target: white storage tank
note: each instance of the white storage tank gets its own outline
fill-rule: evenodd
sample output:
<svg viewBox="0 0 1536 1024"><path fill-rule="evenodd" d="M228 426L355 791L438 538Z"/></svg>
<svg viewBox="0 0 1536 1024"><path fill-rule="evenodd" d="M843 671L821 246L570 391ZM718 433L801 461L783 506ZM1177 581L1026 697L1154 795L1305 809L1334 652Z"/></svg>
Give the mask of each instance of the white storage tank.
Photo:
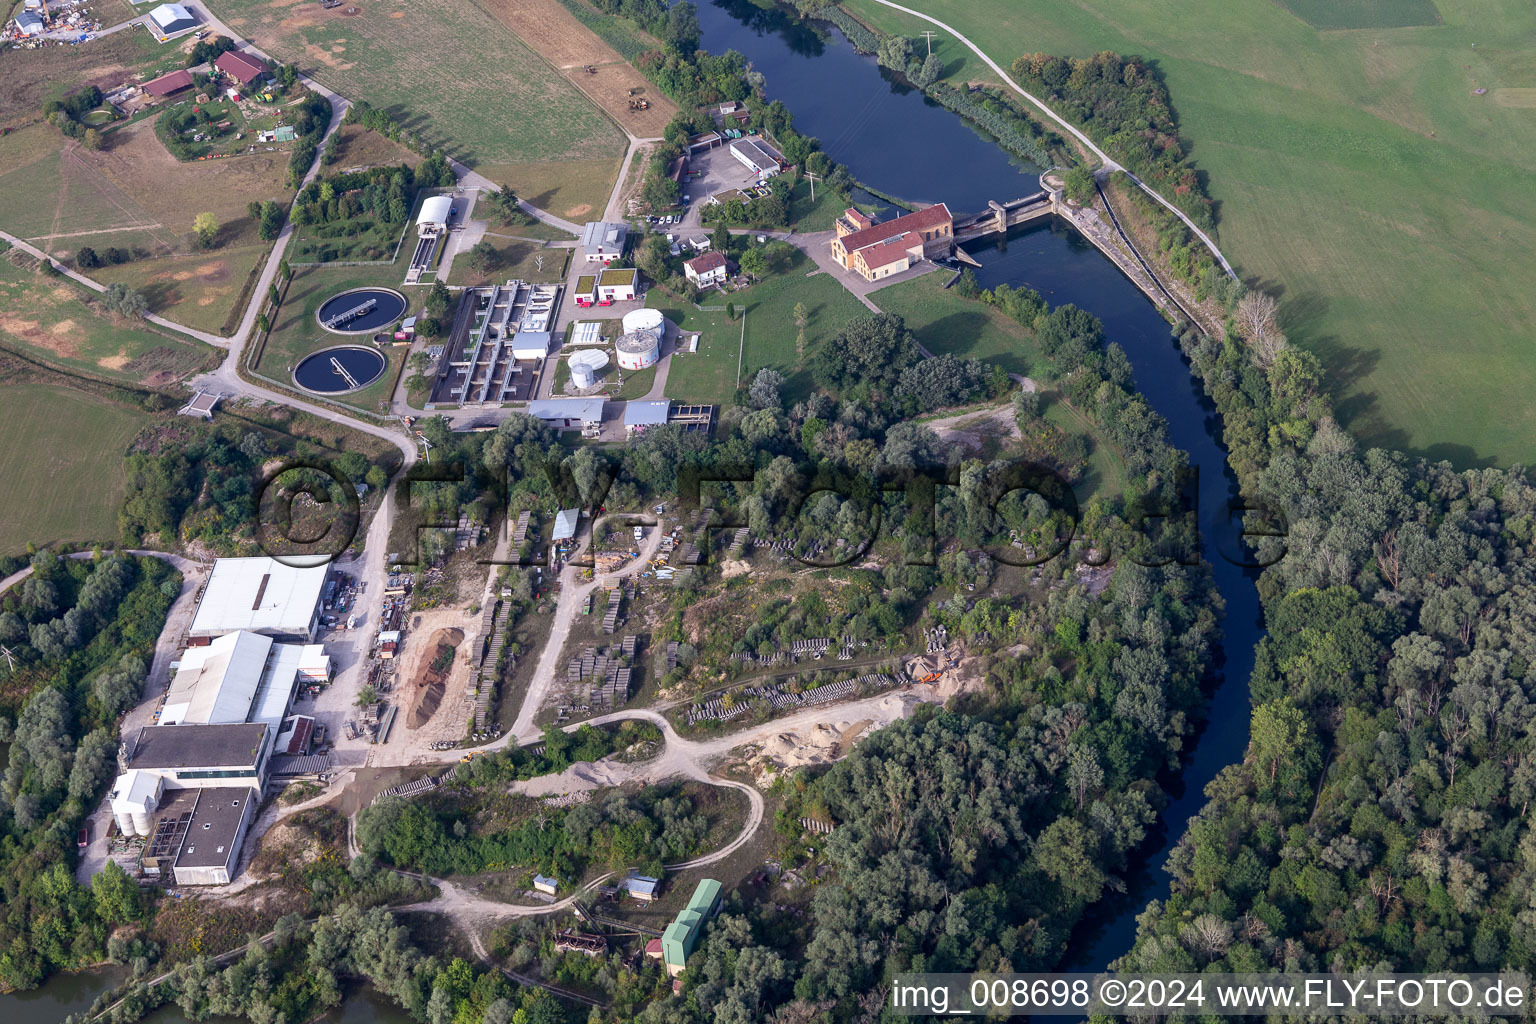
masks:
<svg viewBox="0 0 1536 1024"><path fill-rule="evenodd" d="M568 361L572 388L579 390L586 390L595 386L598 372L608 364L608 357L605 352L598 350L584 350L571 356Z"/></svg>
<svg viewBox="0 0 1536 1024"><path fill-rule="evenodd" d="M151 824L151 815L157 806L163 791L164 780L160 776L138 769L133 769L120 776L114 785L110 800L112 812L120 830L126 835L149 836Z"/></svg>
<svg viewBox="0 0 1536 1024"><path fill-rule="evenodd" d="M636 332L649 331L654 332L659 339L664 331L664 319L662 314L659 310L650 308L642 308L626 314L622 317L622 327L625 334Z"/></svg>
<svg viewBox="0 0 1536 1024"><path fill-rule="evenodd" d="M652 330L640 330L626 333L619 338L616 344L618 366L628 370L639 370L656 364L659 359L660 342L658 333Z"/></svg>

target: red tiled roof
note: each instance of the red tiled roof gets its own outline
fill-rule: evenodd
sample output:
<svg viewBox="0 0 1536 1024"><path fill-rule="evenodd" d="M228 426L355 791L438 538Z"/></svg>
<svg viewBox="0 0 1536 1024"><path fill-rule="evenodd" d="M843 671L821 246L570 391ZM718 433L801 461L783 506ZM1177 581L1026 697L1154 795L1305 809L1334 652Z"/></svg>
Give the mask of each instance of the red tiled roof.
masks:
<svg viewBox="0 0 1536 1024"><path fill-rule="evenodd" d="M909 249L921 244L921 239L910 231L895 238L862 248L859 252L860 257L871 271L907 257Z"/></svg>
<svg viewBox="0 0 1536 1024"><path fill-rule="evenodd" d="M929 230L953 219L945 203L939 203L926 209L905 215L844 236L841 240L844 249L849 253L873 244L886 241L905 232Z"/></svg>
<svg viewBox="0 0 1536 1024"><path fill-rule="evenodd" d="M220 55L214 62L215 67L233 76L243 84L248 84L269 74L271 70L266 63L245 52L239 51L229 51Z"/></svg>
<svg viewBox="0 0 1536 1024"><path fill-rule="evenodd" d="M660 938L654 938L649 940L645 948L645 953L655 956L660 956L662 952L662 942Z"/></svg>
<svg viewBox="0 0 1536 1024"><path fill-rule="evenodd" d="M862 230L874 225L874 222L869 215L855 208L850 208L844 211L843 217L851 224L855 225L857 230Z"/></svg>
<svg viewBox="0 0 1536 1024"><path fill-rule="evenodd" d="M164 97L194 85L194 80L189 70L181 69L161 76L145 83L142 88L150 94Z"/></svg>
<svg viewBox="0 0 1536 1024"><path fill-rule="evenodd" d="M687 267L694 271L697 276L726 265L726 259L722 254L716 251L709 251L685 262Z"/></svg>

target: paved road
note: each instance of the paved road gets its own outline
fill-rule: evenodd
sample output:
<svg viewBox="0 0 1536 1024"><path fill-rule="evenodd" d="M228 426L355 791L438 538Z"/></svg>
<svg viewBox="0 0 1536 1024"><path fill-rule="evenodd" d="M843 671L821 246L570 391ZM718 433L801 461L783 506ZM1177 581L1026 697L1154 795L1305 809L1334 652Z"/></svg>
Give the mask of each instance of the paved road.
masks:
<svg viewBox="0 0 1536 1024"><path fill-rule="evenodd" d="M952 27L937 18L890 0L874 0L880 4L926 21L950 33L971 50L1012 90L1026 99L1077 140L1100 160L1102 165L1097 173L1102 176L1117 170L1124 171L1142 190L1181 219L1186 225L1209 249L1229 276L1236 278L1235 272L1214 241L1182 211L1130 171L1117 163L1084 133L1059 115L1041 100L1019 86L1012 77L977 45Z"/></svg>

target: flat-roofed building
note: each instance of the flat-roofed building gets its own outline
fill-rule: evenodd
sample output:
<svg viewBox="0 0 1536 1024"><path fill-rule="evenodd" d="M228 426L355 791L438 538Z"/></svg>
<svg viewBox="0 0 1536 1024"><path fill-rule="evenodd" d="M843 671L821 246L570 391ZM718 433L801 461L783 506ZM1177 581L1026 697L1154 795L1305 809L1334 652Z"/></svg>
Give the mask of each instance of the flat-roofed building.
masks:
<svg viewBox="0 0 1536 1024"><path fill-rule="evenodd" d="M760 136L751 136L730 142L729 148L734 158L759 178L775 175L783 168L783 157Z"/></svg>
<svg viewBox="0 0 1536 1024"><path fill-rule="evenodd" d="M209 885L229 883L236 873L240 849L259 800L258 791L246 788L221 787L198 790L184 837L173 863L173 877L177 885Z"/></svg>
<svg viewBox="0 0 1536 1024"><path fill-rule="evenodd" d="M527 413L562 430L595 427L601 424L605 403L602 397L585 398L547 399L528 402Z"/></svg>
<svg viewBox="0 0 1536 1024"><path fill-rule="evenodd" d="M313 559L314 565L291 565L270 557L218 558L216 561L188 633L193 644L206 644L216 637L243 629L281 640L308 642L314 640L319 624L323 592L329 570L327 561Z"/></svg>
<svg viewBox="0 0 1536 1024"><path fill-rule="evenodd" d="M584 261L588 263L610 263L622 256L626 243L628 231L627 225L621 223L599 222L587 222L584 226L581 238L581 245Z"/></svg>
<svg viewBox="0 0 1536 1024"><path fill-rule="evenodd" d="M631 268L616 268L602 271L598 278L597 287L597 305L608 305L615 301L626 301L635 299L639 293L639 277L638 270Z"/></svg>
<svg viewBox="0 0 1536 1024"><path fill-rule="evenodd" d="M663 426L667 423L671 404L669 400L638 400L626 402L624 417L626 436L632 437L652 427Z"/></svg>
<svg viewBox="0 0 1536 1024"><path fill-rule="evenodd" d="M143 727L125 743L120 758L120 765L125 774L135 769L163 777L166 788L202 788L221 785L248 785L259 790L265 786L270 752L275 730L263 722L231 724L203 724Z"/></svg>

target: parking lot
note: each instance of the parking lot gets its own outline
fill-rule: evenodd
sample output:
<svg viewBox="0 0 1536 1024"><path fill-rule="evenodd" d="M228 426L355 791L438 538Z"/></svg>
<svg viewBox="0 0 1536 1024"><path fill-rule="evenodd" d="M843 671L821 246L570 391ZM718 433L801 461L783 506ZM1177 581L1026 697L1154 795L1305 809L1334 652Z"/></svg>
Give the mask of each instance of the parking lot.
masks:
<svg viewBox="0 0 1536 1024"><path fill-rule="evenodd" d="M701 226L700 212L703 201L709 196L734 188L748 189L754 184L756 175L732 156L727 143L696 153L689 160L688 172L704 171L702 176L684 182L682 192L690 198L681 226L685 238L688 229L697 229ZM679 227L673 227L672 231L679 232Z"/></svg>

